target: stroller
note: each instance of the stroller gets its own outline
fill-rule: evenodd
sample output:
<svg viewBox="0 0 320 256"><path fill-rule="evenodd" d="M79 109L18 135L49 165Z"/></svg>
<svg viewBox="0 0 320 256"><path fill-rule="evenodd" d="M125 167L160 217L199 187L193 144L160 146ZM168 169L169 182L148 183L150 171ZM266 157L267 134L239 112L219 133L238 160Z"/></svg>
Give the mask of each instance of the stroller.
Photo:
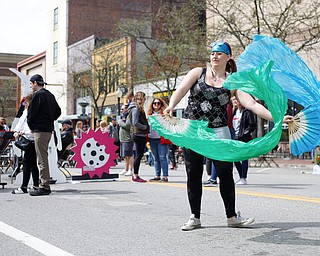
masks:
<svg viewBox="0 0 320 256"><path fill-rule="evenodd" d="M1 167L0 176L0 185L1 185L3 189L5 185L7 185L8 184L1 181L1 176L2 174L7 172L12 166L12 152L11 148L13 147L8 147L9 143L14 140L13 132L14 134L14 132L0 131L0 169Z"/></svg>
<svg viewBox="0 0 320 256"><path fill-rule="evenodd" d="M74 168L76 163L76 162L71 159L74 154L74 153L71 149L72 146L74 146L74 143L70 143L63 151L58 151L58 166L64 168Z"/></svg>

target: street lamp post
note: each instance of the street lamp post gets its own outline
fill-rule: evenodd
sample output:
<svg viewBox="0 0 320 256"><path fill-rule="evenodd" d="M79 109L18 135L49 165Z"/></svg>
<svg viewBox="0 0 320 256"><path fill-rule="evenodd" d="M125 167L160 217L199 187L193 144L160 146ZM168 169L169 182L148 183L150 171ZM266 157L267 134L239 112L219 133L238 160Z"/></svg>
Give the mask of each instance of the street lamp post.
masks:
<svg viewBox="0 0 320 256"><path fill-rule="evenodd" d="M89 103L85 101L82 101L78 103L81 107L82 109L82 113L80 114L80 118L83 119L87 119L86 108L89 104Z"/></svg>
<svg viewBox="0 0 320 256"><path fill-rule="evenodd" d="M118 100L118 120L120 118L121 114L120 97L121 99L122 95L122 92L119 87L116 92L116 96Z"/></svg>

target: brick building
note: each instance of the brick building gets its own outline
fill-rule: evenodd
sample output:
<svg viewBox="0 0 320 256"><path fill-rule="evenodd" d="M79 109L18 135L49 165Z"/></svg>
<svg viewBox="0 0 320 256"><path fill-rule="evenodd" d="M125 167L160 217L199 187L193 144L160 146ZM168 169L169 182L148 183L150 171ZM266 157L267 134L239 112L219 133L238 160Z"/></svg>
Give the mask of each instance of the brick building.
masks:
<svg viewBox="0 0 320 256"><path fill-rule="evenodd" d="M126 0L93 0L89 1L85 0L69 0L68 3L68 33L67 44L70 45L75 43L85 38L94 34L96 37L113 38L117 31L114 31L118 22L124 19L141 17L145 12L151 10L154 0L138 0L134 1Z"/></svg>
<svg viewBox="0 0 320 256"><path fill-rule="evenodd" d="M76 99L71 100L74 95L70 95L70 90L68 89L70 78L70 57L69 47L91 36L93 36L101 42L104 39L109 42L117 38L115 29L119 21L131 18L140 17L146 12L152 10L153 4L159 2L155 0L139 0L135 1L123 0L119 1L111 0L94 0L90 1L84 0L55 0L50 2L48 19L51 18L51 35L48 39L48 44L46 52L46 78L48 83L61 85L52 89L62 109L62 116L74 114L76 111L74 103ZM180 1L169 1L175 4Z"/></svg>
<svg viewBox="0 0 320 256"><path fill-rule="evenodd" d="M8 69L11 68L17 69L17 63L31 56L32 55L18 54L4 53L0 53L0 116L5 117L8 124L10 125L14 118L16 114L16 105L17 83L17 76Z"/></svg>

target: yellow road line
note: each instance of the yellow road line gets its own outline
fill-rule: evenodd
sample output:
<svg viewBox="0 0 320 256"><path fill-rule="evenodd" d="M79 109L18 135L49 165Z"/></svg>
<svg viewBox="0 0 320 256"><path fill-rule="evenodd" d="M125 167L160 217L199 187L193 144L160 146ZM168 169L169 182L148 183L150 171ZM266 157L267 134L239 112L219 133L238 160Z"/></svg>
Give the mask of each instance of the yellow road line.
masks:
<svg viewBox="0 0 320 256"><path fill-rule="evenodd" d="M251 191L241 190L237 190L237 194L249 195L253 196L270 198L281 199L295 201L309 202L314 203L319 203L320 205L320 198L314 197L297 196L291 195L281 194L277 194L262 192Z"/></svg>
<svg viewBox="0 0 320 256"><path fill-rule="evenodd" d="M282 194L276 194L263 192L259 192L240 189L236 189L236 193L242 195L247 195L259 197L271 198L287 200L296 201L308 202L312 203L316 203L320 204L320 198L314 197L310 197L298 196ZM168 186L173 187L186 188L186 184L181 184L169 182L170 183L158 182L148 182L148 184L155 185ZM205 187L202 189L206 190L210 190L214 191L219 192L219 191L218 187Z"/></svg>

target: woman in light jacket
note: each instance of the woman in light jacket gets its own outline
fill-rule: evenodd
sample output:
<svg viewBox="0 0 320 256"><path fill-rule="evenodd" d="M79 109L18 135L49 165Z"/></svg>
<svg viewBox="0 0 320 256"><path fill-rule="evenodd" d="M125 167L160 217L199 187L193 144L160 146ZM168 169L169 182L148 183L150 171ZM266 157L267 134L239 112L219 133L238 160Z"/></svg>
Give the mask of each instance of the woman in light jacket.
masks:
<svg viewBox="0 0 320 256"><path fill-rule="evenodd" d="M26 102L25 109L21 117L20 118L18 123L14 130L15 130L14 136L17 138L19 136L23 136L32 142L29 148L24 152L23 159L23 176L22 183L20 187L12 191L13 194L22 194L27 193L28 185L30 179L30 175L32 174L33 182L33 189L39 189L39 172L37 164L36 154L34 141L34 137L27 123L27 119L28 107L34 93L30 92L25 98L25 104Z"/></svg>
<svg viewBox="0 0 320 256"><path fill-rule="evenodd" d="M146 98L145 93L141 92L136 92L133 100L129 106L130 111L129 115L132 131L133 129L133 140L136 153L134 159L134 172L132 178L132 183L143 183L147 181L139 177L139 173L140 163L145 151L146 143L146 137L149 132L149 126L144 109L144 105Z"/></svg>

